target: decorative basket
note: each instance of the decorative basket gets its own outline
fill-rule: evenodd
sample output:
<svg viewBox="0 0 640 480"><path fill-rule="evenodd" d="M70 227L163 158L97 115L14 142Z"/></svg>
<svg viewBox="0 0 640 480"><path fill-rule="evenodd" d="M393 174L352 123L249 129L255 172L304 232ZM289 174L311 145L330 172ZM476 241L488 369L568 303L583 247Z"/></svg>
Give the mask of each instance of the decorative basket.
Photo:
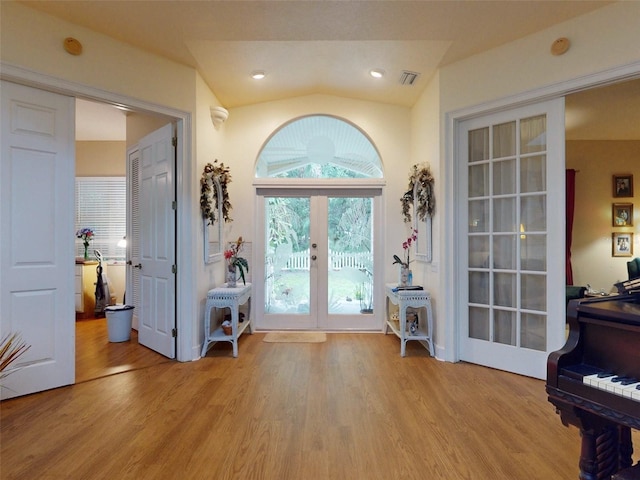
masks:
<svg viewBox="0 0 640 480"><path fill-rule="evenodd" d="M222 329L225 335L231 335L232 333L232 326L230 323L224 322L223 321L222 328Z"/></svg>

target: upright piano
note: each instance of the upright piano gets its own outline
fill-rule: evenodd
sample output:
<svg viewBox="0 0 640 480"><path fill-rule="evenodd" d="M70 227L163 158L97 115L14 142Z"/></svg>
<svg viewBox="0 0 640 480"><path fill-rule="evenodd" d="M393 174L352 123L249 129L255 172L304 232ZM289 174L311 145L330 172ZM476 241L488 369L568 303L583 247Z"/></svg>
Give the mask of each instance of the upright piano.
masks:
<svg viewBox="0 0 640 480"><path fill-rule="evenodd" d="M633 450L631 429L640 429L640 292L627 282L618 285L619 294L606 297L571 300L567 308L568 338L562 350L551 353L548 359L546 389L549 401L555 406L563 424L578 426L581 434L581 453L579 464L581 480L609 480L614 473L631 467Z"/></svg>

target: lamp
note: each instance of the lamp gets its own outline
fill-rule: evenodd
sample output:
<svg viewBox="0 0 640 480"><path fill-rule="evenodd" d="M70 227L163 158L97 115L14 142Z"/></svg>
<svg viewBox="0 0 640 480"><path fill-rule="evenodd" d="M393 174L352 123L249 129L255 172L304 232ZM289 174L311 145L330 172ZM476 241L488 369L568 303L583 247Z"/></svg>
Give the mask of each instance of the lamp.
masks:
<svg viewBox="0 0 640 480"><path fill-rule="evenodd" d="M211 118L215 128L218 129L227 119L229 115L228 110L220 106L210 107Z"/></svg>

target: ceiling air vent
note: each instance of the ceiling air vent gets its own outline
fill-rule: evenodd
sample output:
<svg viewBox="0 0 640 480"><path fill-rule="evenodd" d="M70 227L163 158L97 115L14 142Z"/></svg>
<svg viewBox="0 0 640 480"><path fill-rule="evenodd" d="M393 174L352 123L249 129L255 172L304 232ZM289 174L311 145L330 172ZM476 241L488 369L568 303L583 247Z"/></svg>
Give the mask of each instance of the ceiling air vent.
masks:
<svg viewBox="0 0 640 480"><path fill-rule="evenodd" d="M408 85L410 86L414 84L417 80L420 75L420 73L405 70L401 72L400 83L402 85Z"/></svg>

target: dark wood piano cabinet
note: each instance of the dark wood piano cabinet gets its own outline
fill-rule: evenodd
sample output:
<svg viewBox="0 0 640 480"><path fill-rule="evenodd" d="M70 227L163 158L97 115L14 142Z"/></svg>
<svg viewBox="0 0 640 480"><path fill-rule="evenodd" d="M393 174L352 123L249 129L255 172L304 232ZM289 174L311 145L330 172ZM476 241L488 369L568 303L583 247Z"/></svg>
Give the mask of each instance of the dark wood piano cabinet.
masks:
<svg viewBox="0 0 640 480"><path fill-rule="evenodd" d="M578 426L581 436L581 455L579 462L581 480L609 480L613 474L631 467L633 450L631 429L640 429L640 401L635 393L605 390L606 386L593 386L583 381L585 376L606 372L616 377L629 378L629 382L640 381L640 292L602 298L571 300L566 314L569 330L567 342L561 350L551 353L548 359L546 391L550 402L555 406L563 424ZM628 388L635 388L635 382Z"/></svg>

